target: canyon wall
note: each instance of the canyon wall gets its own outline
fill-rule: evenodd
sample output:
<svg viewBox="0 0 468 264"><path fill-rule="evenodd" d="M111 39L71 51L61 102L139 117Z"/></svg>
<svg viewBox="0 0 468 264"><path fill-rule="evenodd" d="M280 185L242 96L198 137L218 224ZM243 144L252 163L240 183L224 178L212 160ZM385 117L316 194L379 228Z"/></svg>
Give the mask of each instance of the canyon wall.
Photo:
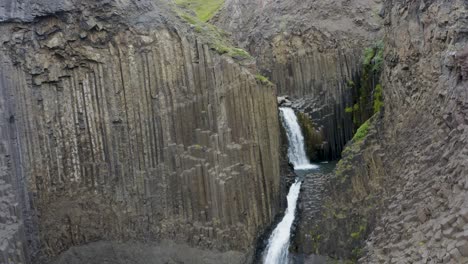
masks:
<svg viewBox="0 0 468 264"><path fill-rule="evenodd" d="M383 75L383 83L385 99L385 113L382 126L384 140L382 146L385 150L387 191L385 202L386 209L369 239L363 261L373 263L383 259L398 262L425 262L466 263L468 259L467 213L468 207L468 166L468 80L466 76L468 32L468 6L466 1L454 0L450 1L420 1L416 2L394 1L387 3L386 32L386 68Z"/></svg>
<svg viewBox="0 0 468 264"><path fill-rule="evenodd" d="M66 7L51 10L42 8L47 2L36 1L35 12L24 11L17 0L17 6L2 6L0 30L2 43L0 76L2 120L2 176L0 198L9 209L0 224L7 227L0 251L0 256L15 263L28 263L29 256L46 261L72 247L96 241L156 241L167 239L203 248L252 252L255 239L280 211L282 201L280 189L279 160L279 128L274 87L259 84L251 73L227 56L220 56L175 16L171 6L163 2L143 1L66 1Z"/></svg>
<svg viewBox="0 0 468 264"><path fill-rule="evenodd" d="M381 78L383 88L384 104L382 111L370 120L343 153L343 158L328 183L328 194L321 212L316 218L309 237L310 252L329 255L338 258L352 259L360 263L466 263L468 259L467 229L468 225L467 176L468 144L468 81L467 77L468 7L465 1L385 1L385 37L384 68Z"/></svg>
<svg viewBox="0 0 468 264"><path fill-rule="evenodd" d="M360 136L351 141L343 154L343 159L326 184L324 204L320 213L302 216L302 220L309 218L306 225L300 227L299 240L299 251L355 260L364 263L423 263L427 262L462 263L467 262L467 168L467 53L467 2L462 0L440 1L401 1L397 0L379 1L250 1L228 0L224 9L225 14L213 19L218 25L231 30L233 38L255 55L261 72L277 84L278 94L289 94L297 103L292 105L297 109L306 112L316 124L346 134L334 152L339 152L351 137L347 132L354 122L342 117L342 108L352 106L345 88L348 80L356 81L363 77L362 51L373 42L382 39L385 47L382 76L380 80L384 101L382 110L363 126ZM320 109L326 107L327 117L320 113ZM325 139L332 143L330 134Z"/></svg>
<svg viewBox="0 0 468 264"><path fill-rule="evenodd" d="M237 44L249 51L257 60L257 65L262 73L275 83L279 95L288 95L294 100L303 99L303 104L294 106L299 110L307 113L324 137L321 160L332 160L338 158L345 145L352 137L352 133L359 125L353 124L353 115L345 112L346 108L352 107L355 103L353 98L359 91L360 87L351 83L359 84L362 72L362 54L365 48L380 38L383 12L381 1L361 1L357 2L340 0L312 1L291 0L287 1L253 1L227 0L223 8L212 21L229 32Z"/></svg>

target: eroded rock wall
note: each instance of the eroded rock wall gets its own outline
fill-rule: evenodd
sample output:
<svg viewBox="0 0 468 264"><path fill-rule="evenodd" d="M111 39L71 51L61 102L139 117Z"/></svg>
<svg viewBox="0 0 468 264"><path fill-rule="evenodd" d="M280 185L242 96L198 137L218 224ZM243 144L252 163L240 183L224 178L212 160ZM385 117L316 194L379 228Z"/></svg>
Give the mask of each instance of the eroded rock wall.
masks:
<svg viewBox="0 0 468 264"><path fill-rule="evenodd" d="M2 140L18 153L13 164L18 173L15 180L22 179L28 195L16 192L21 205L37 216L26 231L27 235L38 229L39 235L33 239L41 246L37 256L53 257L73 246L100 240L158 240L162 238L185 242L193 246L247 252L252 250L255 238L273 219L280 209L279 134L275 91L271 88L258 84L252 74L227 57L222 57L211 50L172 14L172 10L162 3L108 1L95 5L84 0L76 11L52 13L19 23L11 22L0 25L2 46L0 75L3 94L6 98L2 102L2 129L12 132ZM23 239L14 239L6 245L10 246Z"/></svg>
<svg viewBox="0 0 468 264"><path fill-rule="evenodd" d="M466 263L468 259L468 239L466 232L468 225L466 214L468 207L467 193L468 131L468 81L466 77L466 60L465 51L468 44L468 6L466 1L420 1L416 2L394 1L388 4L386 38L387 45L386 60L388 66L384 72L383 79L385 98L384 130L388 180L389 195L384 213L369 239L366 257L363 261L371 263L383 260L394 262L423 262Z"/></svg>
<svg viewBox="0 0 468 264"><path fill-rule="evenodd" d="M334 159L338 158L345 145L352 137L352 133L355 128L352 114L345 113L345 108L354 106L353 95L358 94L359 86L348 85L353 82L357 84L362 72L362 54L365 48L380 38L383 17L382 1L347 1L337 0L315 1L301 1L295 0L276 1L226 0L224 7L212 21L232 34L232 38L241 46L248 50L257 60L258 69L275 84L279 95L289 95L293 100L304 99L304 104L296 108L308 113L317 127L323 127L325 152L324 160Z"/></svg>
<svg viewBox="0 0 468 264"><path fill-rule="evenodd" d="M325 219L314 234L321 242L317 244L322 253L344 258L353 258L361 263L467 263L467 205L468 117L468 81L466 77L466 48L468 41L467 1L448 1L387 1L385 11L385 64L382 79L385 106L380 114L372 118L365 137L358 143L354 143L348 147L329 188L330 194L322 212ZM339 250L325 245L340 245Z"/></svg>

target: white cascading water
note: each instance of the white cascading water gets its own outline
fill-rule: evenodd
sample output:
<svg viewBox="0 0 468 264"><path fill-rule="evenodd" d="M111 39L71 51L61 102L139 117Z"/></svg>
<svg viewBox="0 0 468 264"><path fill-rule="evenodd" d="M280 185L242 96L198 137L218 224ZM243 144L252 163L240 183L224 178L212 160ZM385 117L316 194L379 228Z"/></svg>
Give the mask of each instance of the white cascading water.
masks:
<svg viewBox="0 0 468 264"><path fill-rule="evenodd" d="M288 152L288 156L289 160L293 165L295 170L305 170L314 169L319 166L311 164L306 155L304 143L304 138L299 124L296 116L293 109L285 107L280 107L283 123L286 130L289 143Z"/></svg>
<svg viewBox="0 0 468 264"><path fill-rule="evenodd" d="M288 263L289 248L290 242L291 228L294 221L297 202L299 196L301 184L301 180L296 180L294 184L291 185L287 198L287 207L285 215L280 223L276 227L270 236L264 257L264 264L284 264ZM284 126L286 130L289 143L288 154L289 161L293 164L295 170L305 170L318 168L318 166L311 164L305 154L304 139L296 116L294 112L291 108L281 107L280 109Z"/></svg>
<svg viewBox="0 0 468 264"><path fill-rule="evenodd" d="M294 221L297 201L300 191L301 181L297 180L291 186L289 192L287 196L287 208L284 217L274 230L270 237L266 251L264 262L266 264L284 264L288 263L289 244L291 229L291 227Z"/></svg>

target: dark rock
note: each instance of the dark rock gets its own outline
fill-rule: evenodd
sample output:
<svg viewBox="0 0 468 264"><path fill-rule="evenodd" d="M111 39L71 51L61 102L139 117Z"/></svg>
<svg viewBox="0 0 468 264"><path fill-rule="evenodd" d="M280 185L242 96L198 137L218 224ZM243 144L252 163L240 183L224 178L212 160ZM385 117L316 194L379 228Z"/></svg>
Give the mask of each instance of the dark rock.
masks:
<svg viewBox="0 0 468 264"><path fill-rule="evenodd" d="M24 32L35 31L41 34L24 34L21 41L11 40L20 24L11 22L0 23L0 36L6 36L0 50L0 102L1 108L0 139L5 145L5 153L1 153L0 196L1 218L0 230L6 227L8 232L0 231L0 262L37 263L55 257L73 247L97 241L124 241L133 240L145 243L165 239L187 243L191 246L211 250L235 250L246 257L252 254L257 236L265 230L283 209L283 181L280 177L280 134L275 92L258 83L250 72L229 58L211 51L204 39L194 34L165 1L65 1L15 0L0 4L0 20L28 22ZM101 261L109 251L95 252ZM7 122L14 114L15 122Z"/></svg>

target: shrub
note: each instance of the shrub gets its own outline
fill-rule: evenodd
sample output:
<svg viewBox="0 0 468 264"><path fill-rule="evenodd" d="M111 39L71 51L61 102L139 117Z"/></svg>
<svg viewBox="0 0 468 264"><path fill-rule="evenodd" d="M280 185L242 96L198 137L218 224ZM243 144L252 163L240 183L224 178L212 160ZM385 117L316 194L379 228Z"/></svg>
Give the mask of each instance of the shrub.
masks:
<svg viewBox="0 0 468 264"><path fill-rule="evenodd" d="M370 70L375 73L379 73L381 70L383 63L383 57L384 45L383 41L378 41L370 47L366 48L364 51L364 59L363 64L365 68L366 69Z"/></svg>

